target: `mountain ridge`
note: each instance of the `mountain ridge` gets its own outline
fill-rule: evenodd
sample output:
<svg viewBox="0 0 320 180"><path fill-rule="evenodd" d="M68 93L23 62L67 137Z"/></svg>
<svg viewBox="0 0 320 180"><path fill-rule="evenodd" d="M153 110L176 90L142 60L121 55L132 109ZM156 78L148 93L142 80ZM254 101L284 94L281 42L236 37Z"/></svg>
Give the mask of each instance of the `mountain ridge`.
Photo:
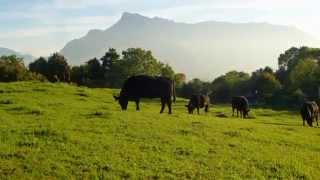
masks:
<svg viewBox="0 0 320 180"><path fill-rule="evenodd" d="M21 58L23 58L25 65L29 65L27 64L31 62L36 58L32 56L33 55L27 54L26 54L19 52L16 51L8 48L2 47L0 47L0 56L16 55L17 56Z"/></svg>
<svg viewBox="0 0 320 180"><path fill-rule="evenodd" d="M196 23L182 23L157 17L150 18L136 13L129 13L125 12L120 19L112 26L104 30L91 30L83 37L70 41L60 52L71 60L71 64L80 64L94 57L101 57L108 48L112 47L121 50L131 47L139 47L151 50L158 59L173 66L177 72L184 72L191 78L198 77L202 79L210 79L231 70L235 70L252 71L262 66L271 65L269 66L276 67L278 55L292 46L301 46L305 45L310 46L320 45L319 41L308 34L295 27L280 25L274 25L267 23L234 23L214 21L208 21Z"/></svg>

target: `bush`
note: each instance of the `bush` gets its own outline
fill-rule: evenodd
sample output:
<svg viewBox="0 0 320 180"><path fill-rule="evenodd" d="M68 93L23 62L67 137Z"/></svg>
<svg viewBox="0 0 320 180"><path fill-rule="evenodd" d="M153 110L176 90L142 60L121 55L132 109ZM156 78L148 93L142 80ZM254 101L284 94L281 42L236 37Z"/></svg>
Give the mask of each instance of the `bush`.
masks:
<svg viewBox="0 0 320 180"><path fill-rule="evenodd" d="M30 72L25 72L27 73L23 76L22 80L25 81L39 81L43 82L47 81L47 79L44 75L36 73Z"/></svg>
<svg viewBox="0 0 320 180"><path fill-rule="evenodd" d="M27 72L27 70L24 65L23 62L23 60L14 55L10 56L4 56L0 57L0 81L3 82L8 82L19 81L23 80L24 77Z"/></svg>

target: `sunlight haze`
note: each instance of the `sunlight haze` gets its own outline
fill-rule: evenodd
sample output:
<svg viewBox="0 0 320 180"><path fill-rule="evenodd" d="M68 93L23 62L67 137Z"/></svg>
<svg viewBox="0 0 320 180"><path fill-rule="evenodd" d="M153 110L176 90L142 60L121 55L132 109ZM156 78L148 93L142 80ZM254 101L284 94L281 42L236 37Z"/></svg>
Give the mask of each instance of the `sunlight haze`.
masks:
<svg viewBox="0 0 320 180"><path fill-rule="evenodd" d="M283 0L279 1L273 0L233 0L229 1L217 0L207 0L197 1L193 0L181 1L158 0L153 1L105 0L93 0L89 1L81 0L51 0L47 1L33 0L28 1L18 0L13 1L9 0L0 0L0 46L9 48L36 56L47 56L56 51L60 51L67 42L73 39L78 38L86 34L90 29L106 29L117 21L123 12L130 12L137 13L152 17L156 16L173 20L177 22L183 22L192 23L204 21L248 22L265 22L274 24L295 26L301 30L309 33L319 39L320 24L318 20L320 17L318 9L320 2L315 0Z"/></svg>

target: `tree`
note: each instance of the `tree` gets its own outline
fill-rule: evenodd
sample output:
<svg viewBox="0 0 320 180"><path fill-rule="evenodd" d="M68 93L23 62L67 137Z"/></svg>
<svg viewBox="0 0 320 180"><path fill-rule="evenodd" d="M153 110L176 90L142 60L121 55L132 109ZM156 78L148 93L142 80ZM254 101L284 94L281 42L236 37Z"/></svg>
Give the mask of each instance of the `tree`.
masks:
<svg viewBox="0 0 320 180"><path fill-rule="evenodd" d="M121 61L122 66L127 68L125 70L125 74L129 77L135 75L146 75L157 76L161 75L161 64L156 60L158 59L154 58L151 52L140 48L130 48L125 51L122 52L123 57Z"/></svg>
<svg viewBox="0 0 320 180"><path fill-rule="evenodd" d="M7 82L18 81L23 80L27 72L27 70L24 65L23 60L22 58L18 58L17 56L13 55L9 56L4 56L0 57L0 81L3 82Z"/></svg>
<svg viewBox="0 0 320 180"><path fill-rule="evenodd" d="M161 73L161 76L169 78L173 80L175 76L175 74L172 68L167 64L164 65L164 64L159 65L161 66L161 71L160 69Z"/></svg>
<svg viewBox="0 0 320 180"><path fill-rule="evenodd" d="M125 64L122 60L120 60L112 66L112 68L107 75L107 76L105 75L106 80L108 84L108 87L117 88L121 88L121 87L124 82L128 77L127 70Z"/></svg>
<svg viewBox="0 0 320 180"><path fill-rule="evenodd" d="M319 74L319 67L316 61L316 60L311 59L307 59L305 60L301 60L293 69L290 74L290 82L292 91L294 91L298 89L300 89L306 94L313 97L317 96L318 92Z"/></svg>
<svg viewBox="0 0 320 180"><path fill-rule="evenodd" d="M268 72L262 72L252 76L251 81L251 90L256 93L257 93L258 96L263 99L268 98L269 98L277 91L281 89L281 85L280 83L272 73Z"/></svg>
<svg viewBox="0 0 320 180"><path fill-rule="evenodd" d="M54 82L60 81L65 82L70 82L70 77L71 69L67 62L67 59L63 56L57 53L54 53L53 55L48 58L48 73L47 77L49 81Z"/></svg>
<svg viewBox="0 0 320 180"><path fill-rule="evenodd" d="M179 73L175 74L174 78L176 85L176 87L181 87L182 85L186 83L186 75L183 73Z"/></svg>
<svg viewBox="0 0 320 180"><path fill-rule="evenodd" d="M151 52L140 48L130 48L122 52L122 59L115 49L110 48L100 60L96 59L96 58L89 60L85 66L74 67L72 70L72 81L78 83L85 84L92 87L108 87L117 88L121 87L124 81L129 77L137 75L164 76L173 79L175 74L172 68L168 64L164 64L160 62L153 56Z"/></svg>
<svg viewBox="0 0 320 180"><path fill-rule="evenodd" d="M279 68L282 72L283 73L281 74L286 76L285 79L288 80L290 72L294 69L294 67L298 65L299 62L308 59L314 59L319 65L320 61L320 49L318 48L300 47L301 48L292 47L279 56L278 60Z"/></svg>
<svg viewBox="0 0 320 180"><path fill-rule="evenodd" d="M103 67L107 72L112 69L112 66L119 60L120 56L117 52L116 49L110 48L109 49L105 54L100 60L102 61L102 65Z"/></svg>
<svg viewBox="0 0 320 180"><path fill-rule="evenodd" d="M82 65L80 66L76 66L72 67L71 72L71 81L74 82L79 85L86 85L88 81L88 66L86 65Z"/></svg>
<svg viewBox="0 0 320 180"><path fill-rule="evenodd" d="M124 78L123 77L123 69L120 65L120 56L117 52L116 49L110 48L109 48L107 52L105 54L100 60L102 61L103 75L108 87L120 87L119 83L117 82L122 82Z"/></svg>
<svg viewBox="0 0 320 180"><path fill-rule="evenodd" d="M211 84L212 93L211 98L215 100L213 101L224 102L230 102L232 96L240 95L244 95L248 93L250 91L248 83L250 78L249 74L242 72L232 71L215 79Z"/></svg>
<svg viewBox="0 0 320 180"><path fill-rule="evenodd" d="M187 98L188 98L192 95L197 94L210 94L211 92L211 84L207 82L204 82L197 78L195 78L187 83L182 85L181 90L178 91L180 96Z"/></svg>
<svg viewBox="0 0 320 180"><path fill-rule="evenodd" d="M127 78L136 75L164 76L174 79L174 72L171 67L167 64L165 65L157 60L152 54L151 52L140 48L130 48L122 52L122 58L118 60L117 59L118 56L114 55L112 56L116 60L112 61L112 66L110 66L110 70L108 67L105 76L109 84L109 87L120 87ZM108 57L113 53L107 53ZM108 59L107 57L102 59Z"/></svg>
<svg viewBox="0 0 320 180"><path fill-rule="evenodd" d="M287 82L287 74L286 70L282 67L278 69L275 74L277 80L283 85L285 85Z"/></svg>
<svg viewBox="0 0 320 180"><path fill-rule="evenodd" d="M102 80L104 78L102 66L97 58L94 58L92 59L87 62L88 74L88 78L92 80Z"/></svg>
<svg viewBox="0 0 320 180"><path fill-rule="evenodd" d="M278 62L279 68L284 68L282 69L288 70L290 62L296 60L299 54L299 50L300 51L298 48L294 47L291 48L285 51L285 53L281 54L280 55L278 59Z"/></svg>
<svg viewBox="0 0 320 180"><path fill-rule="evenodd" d="M40 57L40 58L29 64L29 69L30 71L36 73L44 75L42 76L47 76L48 70L48 63L46 59L42 57Z"/></svg>

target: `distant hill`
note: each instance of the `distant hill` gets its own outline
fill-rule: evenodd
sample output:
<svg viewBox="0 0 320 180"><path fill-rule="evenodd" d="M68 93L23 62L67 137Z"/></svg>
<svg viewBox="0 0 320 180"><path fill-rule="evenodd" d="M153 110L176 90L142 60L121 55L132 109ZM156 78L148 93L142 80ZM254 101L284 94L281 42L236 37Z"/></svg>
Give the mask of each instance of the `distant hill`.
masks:
<svg viewBox="0 0 320 180"><path fill-rule="evenodd" d="M276 68L277 60L277 56L285 50L293 46L303 46L301 45L315 46L320 45L318 40L294 27L286 26L273 25L265 23L236 23L218 22L212 21L193 24L179 23L169 20L156 17L150 18L138 14L124 13L118 22L106 30L91 30L83 37L73 40L67 44L61 51L73 64L79 64L88 60L93 57L101 57L108 48L111 47L121 50L131 47L140 47L152 50L155 56L160 60L173 66L177 72L183 72L187 74L188 78L198 77L202 79L211 79L228 71L235 70L252 71L260 67L268 65Z"/></svg>
<svg viewBox="0 0 320 180"><path fill-rule="evenodd" d="M32 56L32 55L20 53L21 52L16 52L16 51L6 48L4 48L0 47L0 56L7 55L5 56L11 55L15 55L19 57L24 59L24 62L26 66L32 61L36 58Z"/></svg>

